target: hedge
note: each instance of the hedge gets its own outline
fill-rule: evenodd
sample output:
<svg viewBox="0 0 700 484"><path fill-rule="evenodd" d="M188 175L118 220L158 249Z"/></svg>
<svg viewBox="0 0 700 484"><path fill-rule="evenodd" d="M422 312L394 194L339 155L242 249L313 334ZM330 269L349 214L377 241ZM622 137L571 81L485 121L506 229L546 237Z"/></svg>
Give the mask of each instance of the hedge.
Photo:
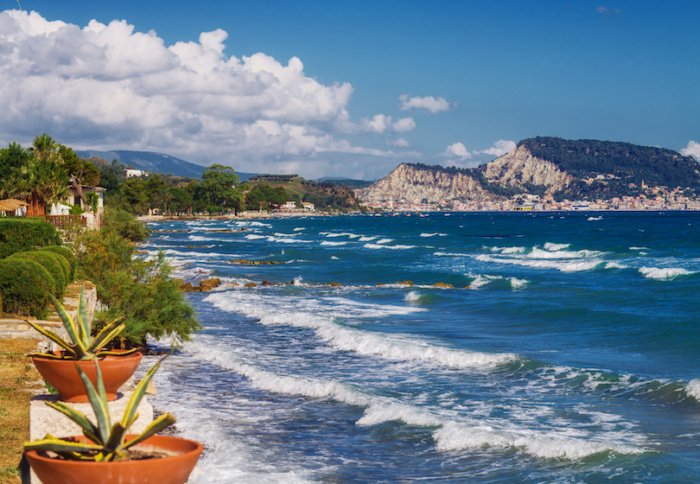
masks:
<svg viewBox="0 0 700 484"><path fill-rule="evenodd" d="M33 261L41 265L49 274L54 286L53 295L60 299L68 283L67 275L58 259L63 257L59 255L51 252L33 251L28 252L18 252L9 257L8 260L19 259L24 259Z"/></svg>
<svg viewBox="0 0 700 484"><path fill-rule="evenodd" d="M50 251L59 254L64 257L69 264L70 270L69 279L70 281L74 280L77 268L77 260L75 256L71 250L67 247L63 246L48 246L40 248L43 251Z"/></svg>
<svg viewBox="0 0 700 484"><path fill-rule="evenodd" d="M57 231L54 226L42 219L38 218L0 218L0 258L4 258L16 252L31 250L46 246L61 245L61 240Z"/></svg>
<svg viewBox="0 0 700 484"><path fill-rule="evenodd" d="M73 280L71 266L67 259L62 255L58 253L53 251L49 251L42 248L36 252L50 256L52 258L60 265L63 277L67 286Z"/></svg>
<svg viewBox="0 0 700 484"><path fill-rule="evenodd" d="M55 289L52 284L50 273L38 263L28 259L18 257L0 260L0 295L2 299L4 312L25 315L29 315L39 318L45 317L50 299L50 295Z"/></svg>

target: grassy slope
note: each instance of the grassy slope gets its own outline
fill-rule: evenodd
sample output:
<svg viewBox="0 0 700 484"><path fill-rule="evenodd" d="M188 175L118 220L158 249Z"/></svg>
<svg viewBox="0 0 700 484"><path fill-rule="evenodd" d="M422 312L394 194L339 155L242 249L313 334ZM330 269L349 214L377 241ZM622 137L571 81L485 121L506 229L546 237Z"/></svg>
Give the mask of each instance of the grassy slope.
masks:
<svg viewBox="0 0 700 484"><path fill-rule="evenodd" d="M0 444L0 483L16 483L20 481L16 470L22 453L22 444L29 439L29 399L31 395L30 390L38 385L39 376L26 354L36 349L37 341L33 339L18 339L0 338Z"/></svg>

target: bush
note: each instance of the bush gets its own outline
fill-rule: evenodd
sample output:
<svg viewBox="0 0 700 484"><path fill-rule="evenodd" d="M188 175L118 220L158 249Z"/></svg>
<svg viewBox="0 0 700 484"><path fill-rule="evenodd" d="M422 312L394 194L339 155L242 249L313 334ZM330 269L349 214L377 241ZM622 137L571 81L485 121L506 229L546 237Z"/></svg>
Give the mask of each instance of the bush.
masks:
<svg viewBox="0 0 700 484"><path fill-rule="evenodd" d="M134 216L128 212L124 210L110 207L106 207L104 216L103 225L104 230L118 233L120 236L133 242L142 242L148 239L149 233L148 228L142 223L136 220Z"/></svg>
<svg viewBox="0 0 700 484"><path fill-rule="evenodd" d="M39 264L47 271L54 287L52 294L58 298L62 296L68 282L66 272L59 261L60 255L50 252L32 251L30 252L18 252L9 257L8 260L21 259L30 260Z"/></svg>
<svg viewBox="0 0 700 484"><path fill-rule="evenodd" d="M73 278L71 266L68 260L61 254L51 250L47 250L43 248L35 252L46 254L58 262L60 266L65 280L66 286L72 282Z"/></svg>
<svg viewBox="0 0 700 484"><path fill-rule="evenodd" d="M75 279L77 266L77 260L75 256L71 250L67 247L63 246L48 246L40 248L43 251L48 251L56 253L62 256L68 262L69 266L69 280L72 281Z"/></svg>
<svg viewBox="0 0 700 484"><path fill-rule="evenodd" d="M0 293L3 303L3 308L5 312L23 315L29 315L39 318L45 317L50 295L55 289L51 280L51 275L38 263L28 259L18 257L0 260Z"/></svg>
<svg viewBox="0 0 700 484"><path fill-rule="evenodd" d="M31 250L50 245L61 245L61 240L57 231L54 226L42 219L6 218L8 219L0 219L0 259L17 252Z"/></svg>

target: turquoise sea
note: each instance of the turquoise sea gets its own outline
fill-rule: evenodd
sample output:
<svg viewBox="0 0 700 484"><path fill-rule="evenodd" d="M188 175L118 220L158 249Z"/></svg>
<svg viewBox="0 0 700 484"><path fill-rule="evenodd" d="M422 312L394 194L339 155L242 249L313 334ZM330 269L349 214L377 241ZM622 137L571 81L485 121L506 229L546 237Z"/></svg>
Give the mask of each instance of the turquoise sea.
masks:
<svg viewBox="0 0 700 484"><path fill-rule="evenodd" d="M224 285L213 292L187 294L206 328L165 364L158 376L154 406L174 411L182 434L205 441L207 449L193 479L198 482L700 482L700 214L696 213L447 213L154 223L152 236L144 248L151 256L162 250L175 266L177 275L193 281L220 276ZM256 266L230 263L237 258L280 262Z"/></svg>

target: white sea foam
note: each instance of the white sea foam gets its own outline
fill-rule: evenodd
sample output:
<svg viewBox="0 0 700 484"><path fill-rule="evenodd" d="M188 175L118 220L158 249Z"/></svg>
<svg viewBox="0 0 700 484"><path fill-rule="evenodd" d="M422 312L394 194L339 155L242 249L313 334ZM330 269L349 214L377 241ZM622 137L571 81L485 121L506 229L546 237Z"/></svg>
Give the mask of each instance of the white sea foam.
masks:
<svg viewBox="0 0 700 484"><path fill-rule="evenodd" d="M393 241L393 239L389 238L382 238L375 243L380 244L385 244L389 243Z"/></svg>
<svg viewBox="0 0 700 484"><path fill-rule="evenodd" d="M188 239L192 241L203 241L207 242L211 241L224 242L232 242L234 239L219 237L208 236L190 235L189 234Z"/></svg>
<svg viewBox="0 0 700 484"><path fill-rule="evenodd" d="M404 298L406 302L411 303L417 303L420 301L421 295L419 292L415 291L411 291L406 294Z"/></svg>
<svg viewBox="0 0 700 484"><path fill-rule="evenodd" d="M269 236L254 234L249 234L244 237L249 240L257 240L264 239L269 242L274 242L290 244L299 243L311 243L311 240L305 240L292 237L285 237Z"/></svg>
<svg viewBox="0 0 700 484"><path fill-rule="evenodd" d="M686 388L686 393L694 398L700 402L700 379L692 379L688 384Z"/></svg>
<svg viewBox="0 0 700 484"><path fill-rule="evenodd" d="M630 250L638 251L643 250L651 250L647 247L641 246L630 246L629 249Z"/></svg>
<svg viewBox="0 0 700 484"><path fill-rule="evenodd" d="M491 367L516 359L516 355L505 353L487 353L459 350L437 345L424 340L403 335L393 335L362 330L341 325L335 322L335 318L344 318L357 321L366 318L373 318L412 313L426 310L422 308L361 303L342 298L305 299L295 298L272 297L255 294L231 291L209 295L205 300L222 310L241 313L249 317L258 319L261 324L270 325L284 325L312 329L320 339L336 349L396 361L407 361L430 364L458 369L467 369Z"/></svg>
<svg viewBox="0 0 700 484"><path fill-rule="evenodd" d="M618 262L607 262L605 265L605 269L625 269L629 267L625 265Z"/></svg>
<svg viewBox="0 0 700 484"><path fill-rule="evenodd" d="M496 275L468 274L466 275L474 279L469 283L469 288L474 289L478 289L487 285L495 281L507 281L512 289L520 289L526 286L530 282L527 280L514 277L508 277Z"/></svg>
<svg viewBox="0 0 700 484"><path fill-rule="evenodd" d="M558 251L569 248L571 244L569 243L556 243L546 242L543 246L544 249L551 251Z"/></svg>
<svg viewBox="0 0 700 484"><path fill-rule="evenodd" d="M267 236L255 234L249 234L245 236L245 239L252 240L265 239Z"/></svg>
<svg viewBox="0 0 700 484"><path fill-rule="evenodd" d="M364 407L364 414L355 424L359 426L371 426L393 421L399 421L412 426L437 428L432 435L438 451L456 451L488 447L497 448L515 448L540 458L564 458L574 460L601 452L612 451L620 453L638 453L644 450L634 445L635 435L603 432L596 434L586 431L570 429L533 430L506 419L463 417L455 415L449 416L428 407L421 407L391 398L369 394L343 382L277 374L257 368L239 361L223 348L219 351L211 351L211 345L200 345L195 342L187 346L188 351L227 370L233 371L246 377L258 389L280 394L297 395L315 399L328 399L354 406Z"/></svg>
<svg viewBox="0 0 700 484"><path fill-rule="evenodd" d="M325 246L343 246L348 244L348 242L346 241L337 241L339 242L333 241L322 241L320 245Z"/></svg>
<svg viewBox="0 0 700 484"><path fill-rule="evenodd" d="M556 269L562 272L576 272L592 270L605 262L599 259L579 260L546 260L522 259L499 257L493 257L482 253L475 258L481 261L516 265L533 268Z"/></svg>
<svg viewBox="0 0 700 484"><path fill-rule="evenodd" d="M493 252L495 252L503 254L520 254L525 253L526 249L525 247L516 246L514 247L492 247L489 249Z"/></svg>
<svg viewBox="0 0 700 484"><path fill-rule="evenodd" d="M695 272L682 268L668 268L646 267L640 267L639 272L646 278L658 280L672 280L679 277L695 274Z"/></svg>
<svg viewBox="0 0 700 484"><path fill-rule="evenodd" d="M438 236L441 237L447 236L447 234L443 233L422 233L421 232L420 237L427 238Z"/></svg>
<svg viewBox="0 0 700 484"><path fill-rule="evenodd" d="M378 236L361 236L359 239L360 242L368 242L374 240L378 238Z"/></svg>
<svg viewBox="0 0 700 484"><path fill-rule="evenodd" d="M295 232L304 231L305 229L305 227L297 227L292 230Z"/></svg>
<svg viewBox="0 0 700 484"><path fill-rule="evenodd" d="M335 260L339 260L339 257L333 255L333 256L330 257L330 259Z"/></svg>
<svg viewBox="0 0 700 484"><path fill-rule="evenodd" d="M598 221L603 220L603 216L589 216L587 219L587 221Z"/></svg>
<svg viewBox="0 0 700 484"><path fill-rule="evenodd" d="M236 221L235 224L240 227L261 227L272 228L272 225L269 224L256 221Z"/></svg>
<svg viewBox="0 0 700 484"><path fill-rule="evenodd" d="M412 249L416 247L412 245L398 245L400 244L390 246L388 245L384 245L372 243L364 244L364 247L370 249L386 249L401 250ZM390 239L383 239L386 240L392 240Z"/></svg>

